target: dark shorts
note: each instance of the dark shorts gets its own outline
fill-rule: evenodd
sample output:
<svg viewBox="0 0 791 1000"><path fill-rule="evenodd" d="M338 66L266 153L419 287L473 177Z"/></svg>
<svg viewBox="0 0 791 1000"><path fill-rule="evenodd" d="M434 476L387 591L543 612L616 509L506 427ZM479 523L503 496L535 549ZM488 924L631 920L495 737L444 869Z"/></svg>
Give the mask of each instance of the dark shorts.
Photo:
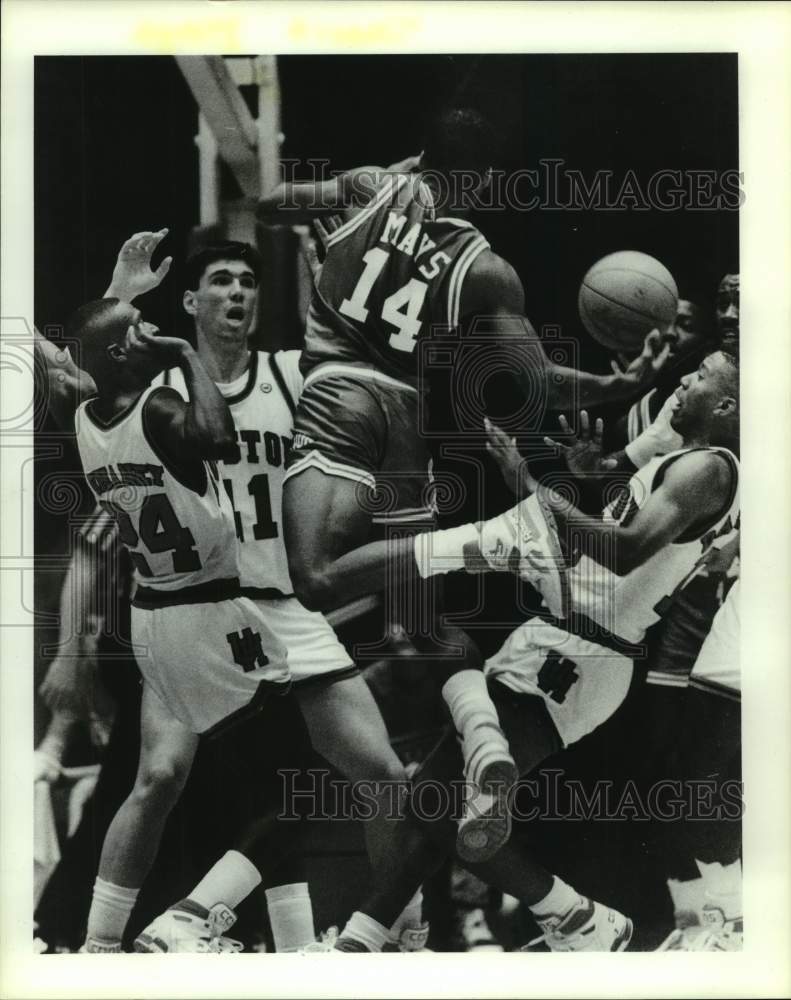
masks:
<svg viewBox="0 0 791 1000"><path fill-rule="evenodd" d="M286 479L315 467L326 474L348 479L360 483L360 502L369 507L373 520L380 523L432 523L434 509L429 450L419 432L418 416L423 400L416 389L371 369L332 364L314 369L308 376L296 410L293 443L287 464Z"/></svg>

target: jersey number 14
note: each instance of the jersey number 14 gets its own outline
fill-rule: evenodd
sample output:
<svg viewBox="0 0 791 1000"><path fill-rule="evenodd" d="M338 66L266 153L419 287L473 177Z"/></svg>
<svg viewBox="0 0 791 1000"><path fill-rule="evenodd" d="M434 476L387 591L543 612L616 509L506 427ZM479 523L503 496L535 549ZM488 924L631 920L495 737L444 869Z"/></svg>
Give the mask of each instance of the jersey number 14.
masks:
<svg viewBox="0 0 791 1000"><path fill-rule="evenodd" d="M428 288L427 283L414 277L383 301L381 320L397 328L398 332L390 335L387 343L394 349L405 352L413 352L421 326L419 316ZM380 248L372 248L362 257L365 267L350 298L344 298L339 308L341 313L361 323L366 323L370 310L365 306L370 293L391 253Z"/></svg>

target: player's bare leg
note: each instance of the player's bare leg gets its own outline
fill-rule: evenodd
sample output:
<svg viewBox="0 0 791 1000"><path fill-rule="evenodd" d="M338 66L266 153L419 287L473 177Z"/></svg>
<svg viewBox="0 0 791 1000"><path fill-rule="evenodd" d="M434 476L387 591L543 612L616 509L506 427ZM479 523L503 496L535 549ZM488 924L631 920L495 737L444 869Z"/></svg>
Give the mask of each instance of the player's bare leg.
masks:
<svg viewBox="0 0 791 1000"><path fill-rule="evenodd" d="M92 906L89 914L86 950L120 950L120 942L138 893L154 862L167 818L178 800L191 769L199 738L176 719L149 685L144 685L141 710L141 749L137 775L133 789L112 820L104 840Z"/></svg>
<svg viewBox="0 0 791 1000"><path fill-rule="evenodd" d="M312 747L351 782L374 782L383 784L378 796L375 815L364 824L368 853L375 874L386 869L391 838L389 817L401 814L400 803L405 793L408 779L403 765L391 747L387 731L373 696L364 679L359 675L319 688L295 690L310 735Z"/></svg>
<svg viewBox="0 0 791 1000"><path fill-rule="evenodd" d="M441 582L418 583L411 539L368 544L373 506L364 502L359 482L309 468L286 480L284 491L285 538L292 578L298 597L314 610L326 610L341 603L346 595L361 596L360 580L371 586L368 592L387 591L395 605L388 610L400 620L419 652L434 659L441 672L442 693L463 743L466 776L477 791L469 815L464 818L460 831L460 850L469 860L482 860L504 843L510 829L507 813L501 808L502 798L518 774L482 675L482 658L474 643L464 632L441 623ZM369 553L356 576L355 553L362 546ZM343 580L347 574L356 578L349 584Z"/></svg>

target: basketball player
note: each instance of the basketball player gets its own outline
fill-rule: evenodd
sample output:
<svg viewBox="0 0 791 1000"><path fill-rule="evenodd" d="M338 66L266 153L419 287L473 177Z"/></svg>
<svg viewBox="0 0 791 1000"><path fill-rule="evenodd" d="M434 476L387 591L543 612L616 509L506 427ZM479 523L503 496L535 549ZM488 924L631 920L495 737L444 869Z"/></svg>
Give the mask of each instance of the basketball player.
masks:
<svg viewBox="0 0 791 1000"><path fill-rule="evenodd" d="M667 397L660 411L646 427L642 427L642 420L629 425L636 431L636 436L629 435L629 441L623 450L602 459L602 467L606 470L620 469L630 471L639 468L656 455L668 453L679 448L679 438L671 426L673 400L672 395ZM739 274L726 274L720 282L717 293L715 311L714 342L712 349L727 338L730 342L739 337Z"/></svg>
<svg viewBox="0 0 791 1000"><path fill-rule="evenodd" d="M516 570L543 593L548 612L519 626L484 666L490 692L519 769L525 776L556 751L582 738L604 722L622 703L630 684L633 658L641 655L644 636L719 533L728 532L738 513L738 465L734 450L738 442L738 357L717 351L707 356L696 373L685 377L676 393L672 425L683 441L682 449L646 464L597 519L584 514L559 495L543 490L525 466L523 482L533 495L503 515L486 522L416 537L412 553L423 577L463 567L471 572ZM509 842L487 861L470 868L485 881L526 902L542 928L545 941L552 950L621 950L629 941L632 926L626 917L578 894ZM398 897L371 897L348 923L336 946L342 951L378 950ZM452 732L423 765L413 784L413 804L462 774L462 761ZM449 847L454 838L448 821L423 821L428 835ZM550 568L561 549L567 569ZM390 543L406 558L407 542Z"/></svg>
<svg viewBox="0 0 791 1000"><path fill-rule="evenodd" d="M144 680L142 741L145 753L162 729L177 728L197 744L198 736L233 714L263 700L269 692L286 690L288 678L285 647L273 636L254 603L242 595L239 579L233 512L215 462L234 445L234 428L228 407L193 350L183 339L161 337L132 304L108 297L78 310L70 325L72 335L80 341L82 365L96 385L97 395L79 404L73 416L78 448L88 484L99 504L117 519L120 535L132 558L137 586L132 604L132 639ZM134 881L125 878L127 860L117 834L117 815L105 842L100 873L113 869L113 881L99 877L93 903L111 923L124 923L137 895ZM152 860L169 810L149 809L144 827L135 831ZM181 368L191 398L188 404L172 389L150 386L152 377L175 364ZM158 773L165 785L180 780L165 761L149 758L149 772ZM120 951L120 940L93 938L89 924L89 951ZM197 631L202 638L199 654L192 645Z"/></svg>
<svg viewBox="0 0 791 1000"><path fill-rule="evenodd" d="M740 782L741 718L739 580L732 586L714 621L690 675L676 755L676 772L682 780L716 781L712 804L719 814L713 818L688 818L679 831L684 847L700 871L703 891L702 925L674 929L658 950L707 951L741 950L743 929L740 809L734 810L734 801L723 802L723 789L728 781L732 787Z"/></svg>
<svg viewBox="0 0 791 1000"><path fill-rule="evenodd" d="M735 521L730 533L719 538L706 560L679 591L671 607L649 637L645 684L637 690L633 706L635 735L641 747L634 761L642 779L649 785L667 773L667 760L685 740L684 718L688 709L687 682L720 605L738 546L738 525ZM651 424L626 444L624 450L603 458L600 446L591 441L581 445L570 458L572 471L593 471L615 469L632 472L658 455L666 454L680 447L681 439L670 424L674 400L671 396ZM668 857L669 887L679 928L703 918L705 884L688 867L688 850L684 847L677 857ZM726 274L718 285L712 337L728 351L737 353L740 327L739 274Z"/></svg>
<svg viewBox="0 0 791 1000"><path fill-rule="evenodd" d="M631 405L626 415L616 423L611 447L616 449L636 439L653 423L666 401L674 392L680 377L696 367L702 358L717 346L717 337L706 329L700 307L688 300L679 299L675 320L667 330L655 334L670 345L668 360L656 384L637 401Z"/></svg>
<svg viewBox="0 0 791 1000"><path fill-rule="evenodd" d="M184 309L194 318L198 355L229 405L234 423L235 442L227 452L223 468L224 486L231 499L239 550L241 583L288 652L290 673L314 748L351 780L405 782L406 774L390 744L384 723L369 688L323 616L306 610L294 596L289 577L280 523L281 491L285 453L292 431L292 413L301 388L297 351L276 356L248 350L247 338L256 308L260 267L258 253L247 244L225 243L202 250L187 262ZM143 883L158 846L151 834L151 813L168 815L179 796L198 746L193 732L172 719L166 727L147 717L144 703L144 737L136 785L108 832L89 919L89 941L119 941L132 906L122 912L103 905L106 886L123 886L129 899ZM207 901L205 888L198 892L200 910L183 902L160 917L135 942L138 950L190 950L206 936L206 911L221 902L225 904L223 930L230 926L232 908L255 887L247 858L232 850L206 875L216 900ZM155 273L150 266L151 256L167 230L134 235L122 248L108 293L132 298L156 287L162 277L162 264ZM388 821L383 808L365 826L373 874L387 884L388 858L393 835L405 825ZM427 937L418 892L393 927L393 939ZM187 396L187 385L179 368L167 371L162 380Z"/></svg>
<svg viewBox="0 0 791 1000"><path fill-rule="evenodd" d="M493 349L506 352L527 397L555 406L627 397L653 377L655 364L640 359L625 373L597 377L549 363L524 313L524 291L512 266L492 252L485 238L463 217L489 182L493 136L481 116L467 108L447 112L435 121L420 157L386 170L366 167L317 184L282 184L260 204L261 215L301 218L339 211L344 221L326 240L326 255L310 303L302 363L306 383L296 412L294 441L284 487L284 518L289 566L297 594L309 608L328 610L336 601L345 558L369 538L379 490L394 499L385 519L391 527L418 529L431 523L429 458L417 421L426 401L422 370L423 349L436 331L465 332L480 318L475 334L491 337ZM482 675L480 654L465 632L440 622L441 585L434 580L417 595L409 595L389 581L391 613L404 624L416 648L439 662L443 697L462 740L467 778L482 791L496 794L515 780L516 771ZM497 848L497 836L486 837L475 816L464 816L459 829L460 851L481 859ZM384 571L371 589L385 590Z"/></svg>

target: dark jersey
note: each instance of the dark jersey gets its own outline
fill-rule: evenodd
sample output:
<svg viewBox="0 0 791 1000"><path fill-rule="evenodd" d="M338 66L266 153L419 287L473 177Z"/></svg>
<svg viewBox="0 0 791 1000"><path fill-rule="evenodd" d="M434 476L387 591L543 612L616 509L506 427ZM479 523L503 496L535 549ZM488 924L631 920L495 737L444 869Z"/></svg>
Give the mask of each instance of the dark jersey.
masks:
<svg viewBox="0 0 791 1000"><path fill-rule="evenodd" d="M302 364L303 375L322 362L366 363L395 378L415 382L419 367L418 342L437 332L456 328L460 322L459 309L463 281L474 259L490 245L474 226L465 220L437 215L429 189L418 175L388 175L366 206L332 234L327 243L327 253L309 308Z"/></svg>

